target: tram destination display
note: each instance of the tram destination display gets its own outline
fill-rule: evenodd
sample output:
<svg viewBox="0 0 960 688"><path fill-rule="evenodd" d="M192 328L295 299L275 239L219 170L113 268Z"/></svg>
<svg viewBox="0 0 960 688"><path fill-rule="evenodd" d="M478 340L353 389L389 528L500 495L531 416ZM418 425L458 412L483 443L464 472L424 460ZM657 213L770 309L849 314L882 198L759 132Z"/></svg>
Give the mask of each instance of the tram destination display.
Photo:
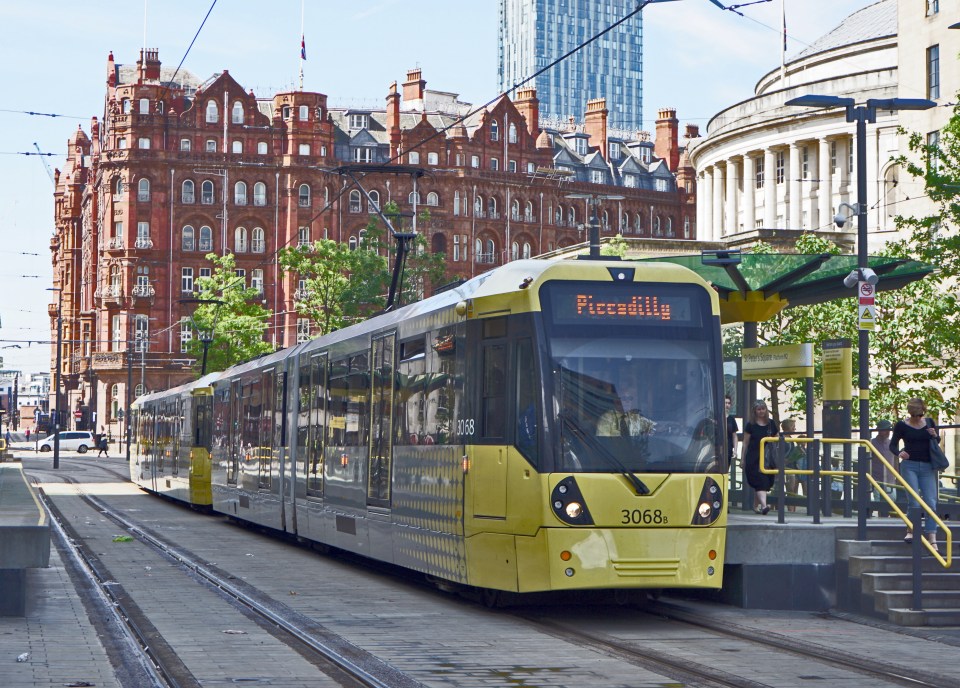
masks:
<svg viewBox="0 0 960 688"><path fill-rule="evenodd" d="M681 285L643 283L615 284L595 284L576 283L570 284L554 282L544 287L550 320L556 325L573 325L596 324L600 325L635 324L651 325L699 326L702 320L700 311L709 306L703 298L698 299Z"/></svg>

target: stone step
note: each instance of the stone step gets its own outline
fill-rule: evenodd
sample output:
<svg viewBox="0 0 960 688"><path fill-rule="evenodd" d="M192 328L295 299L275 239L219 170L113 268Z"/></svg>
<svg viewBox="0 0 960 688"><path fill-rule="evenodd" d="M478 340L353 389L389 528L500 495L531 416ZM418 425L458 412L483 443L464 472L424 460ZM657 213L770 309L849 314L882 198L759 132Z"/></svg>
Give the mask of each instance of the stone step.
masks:
<svg viewBox="0 0 960 688"><path fill-rule="evenodd" d="M880 591L872 595L875 610L881 613L888 613L892 609L899 609L910 608L912 601L912 591ZM960 593L950 590L923 590L921 594L921 602L924 609L960 609Z"/></svg>
<svg viewBox="0 0 960 688"><path fill-rule="evenodd" d="M919 627L923 626L938 627L960 625L960 608L949 608L914 610L907 607L901 608L892 608L888 610L887 617L890 622L905 626Z"/></svg>
<svg viewBox="0 0 960 688"><path fill-rule="evenodd" d="M912 591L912 573L864 573L860 578L863 594L872 594L883 591ZM945 572L923 572L921 584L923 590L956 591L960 599L960 574Z"/></svg>
<svg viewBox="0 0 960 688"><path fill-rule="evenodd" d="M903 542L902 537L894 540L880 539L863 541L849 540L841 540L837 542L836 554L838 558L848 559L854 556L912 556L912 544ZM952 551L954 560L960 558L960 540L954 539L952 543ZM937 542L941 553L946 553L944 538L940 537ZM924 555L928 551L923 548Z"/></svg>
<svg viewBox="0 0 960 688"><path fill-rule="evenodd" d="M913 569L912 557L908 555L898 556L881 555L877 556L855 556L850 558L848 562L848 575L852 577L860 577L867 573L897 573L910 574ZM921 572L943 572L960 569L955 565L953 569L945 569L932 555L925 553L921 560Z"/></svg>

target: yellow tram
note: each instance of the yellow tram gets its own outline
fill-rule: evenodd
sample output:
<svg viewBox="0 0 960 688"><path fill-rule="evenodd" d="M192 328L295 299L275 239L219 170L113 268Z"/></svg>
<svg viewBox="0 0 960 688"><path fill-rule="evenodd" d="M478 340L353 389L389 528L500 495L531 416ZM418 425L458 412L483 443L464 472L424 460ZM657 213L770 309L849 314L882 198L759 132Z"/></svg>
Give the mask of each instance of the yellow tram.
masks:
<svg viewBox="0 0 960 688"><path fill-rule="evenodd" d="M550 590L721 587L726 518L725 447L719 307L716 293L695 273L675 265L591 260L554 262L522 260L500 267L443 293L345 329L204 378L196 384L143 397L136 402L138 461L131 464L132 477L141 487L188 501L207 498L203 487L172 491L173 479L157 477L156 462L167 452L204 465L194 473L202 483L209 451L209 497L213 510L313 541L422 572L444 585L521 593ZM198 398L210 400L209 415L199 414Z"/></svg>

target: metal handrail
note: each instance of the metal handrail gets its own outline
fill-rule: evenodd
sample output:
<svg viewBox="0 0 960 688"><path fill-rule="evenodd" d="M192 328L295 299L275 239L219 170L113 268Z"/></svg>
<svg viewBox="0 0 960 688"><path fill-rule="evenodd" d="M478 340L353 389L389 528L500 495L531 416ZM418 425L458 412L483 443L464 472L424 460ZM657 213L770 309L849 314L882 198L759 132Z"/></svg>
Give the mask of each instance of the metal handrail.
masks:
<svg viewBox="0 0 960 688"><path fill-rule="evenodd" d="M881 460L895 478L898 485L903 487L910 496L917 502L928 517L932 518L945 533L946 558L942 557L925 538L920 538L924 546L940 563L945 568L952 566L952 532L932 509L924 501L903 478L897 470L876 449L868 440L827 438L815 439L804 437L790 437L790 443L809 444L815 442L821 442L831 444L841 444L860 445ZM766 469L764 453L767 443L779 443L780 437L764 437L760 443L759 467L761 472L767 475L787 474L792 475L815 475L814 469L787 469L781 466L775 469ZM866 478L874 486L896 514L906 525L912 533L912 521L880 486L879 482L867 471ZM858 472L830 469L820 469L819 476L845 476L858 477Z"/></svg>

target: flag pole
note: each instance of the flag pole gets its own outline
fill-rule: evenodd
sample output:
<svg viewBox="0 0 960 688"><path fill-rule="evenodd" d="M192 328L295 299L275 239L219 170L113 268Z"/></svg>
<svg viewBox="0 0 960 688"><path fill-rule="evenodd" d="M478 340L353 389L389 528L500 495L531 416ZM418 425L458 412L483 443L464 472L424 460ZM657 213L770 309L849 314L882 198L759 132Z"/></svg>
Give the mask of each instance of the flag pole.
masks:
<svg viewBox="0 0 960 688"><path fill-rule="evenodd" d="M304 63L306 59L305 46L304 21L304 0L301 0L301 49L300 58L299 81L299 90L303 92L304 68Z"/></svg>
<svg viewBox="0 0 960 688"><path fill-rule="evenodd" d="M781 18L782 32L781 55L780 80L780 88L785 88L786 86L785 80L786 76L785 62L787 47L787 34L785 8L785 4L786 0L781 0Z"/></svg>

